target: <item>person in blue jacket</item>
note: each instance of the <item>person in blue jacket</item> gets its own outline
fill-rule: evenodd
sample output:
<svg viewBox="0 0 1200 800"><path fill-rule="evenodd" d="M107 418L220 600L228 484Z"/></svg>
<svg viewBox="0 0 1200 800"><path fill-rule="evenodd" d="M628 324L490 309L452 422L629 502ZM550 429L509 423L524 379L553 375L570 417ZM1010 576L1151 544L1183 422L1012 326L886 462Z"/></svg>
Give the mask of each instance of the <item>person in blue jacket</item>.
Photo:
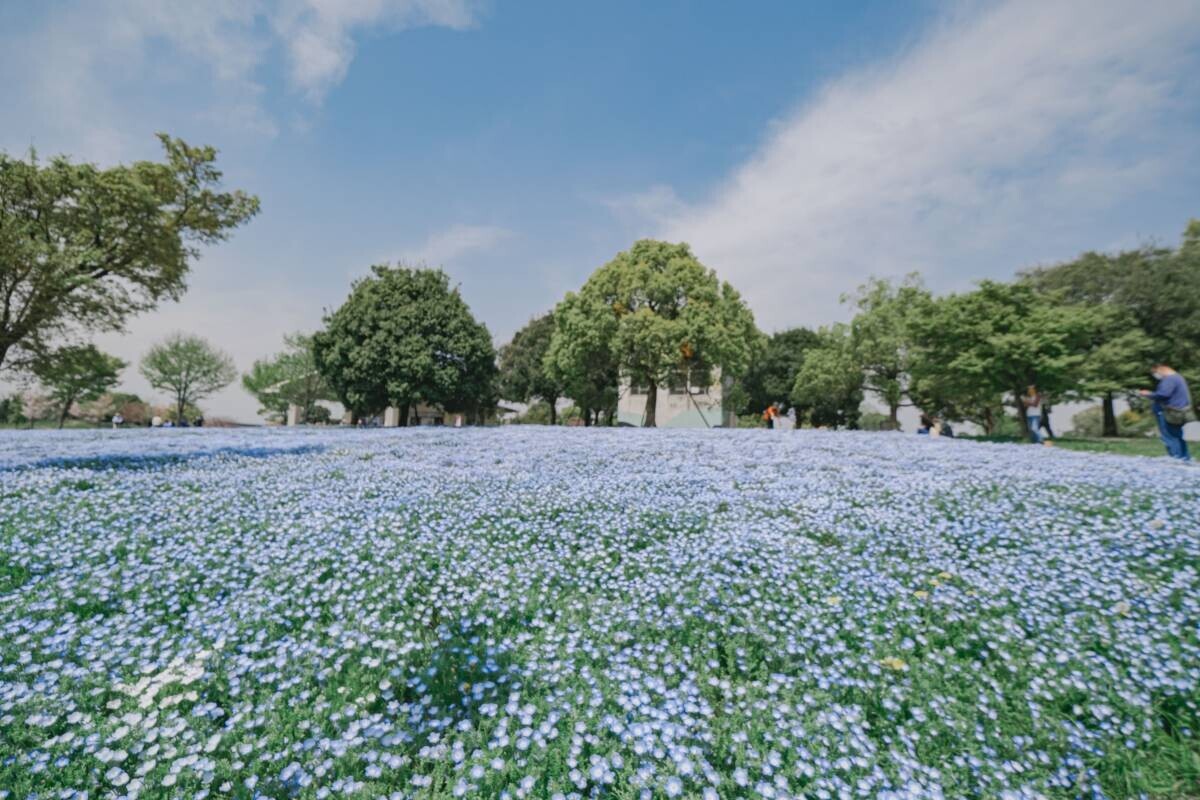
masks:
<svg viewBox="0 0 1200 800"><path fill-rule="evenodd" d="M1189 389L1183 377L1166 363L1158 362L1153 365L1152 373L1158 383L1154 391L1140 390L1141 395L1152 400L1152 409L1158 424L1161 438L1169 455L1187 463L1191 460L1187 443L1183 435L1183 427L1188 421L1191 411L1191 401Z"/></svg>

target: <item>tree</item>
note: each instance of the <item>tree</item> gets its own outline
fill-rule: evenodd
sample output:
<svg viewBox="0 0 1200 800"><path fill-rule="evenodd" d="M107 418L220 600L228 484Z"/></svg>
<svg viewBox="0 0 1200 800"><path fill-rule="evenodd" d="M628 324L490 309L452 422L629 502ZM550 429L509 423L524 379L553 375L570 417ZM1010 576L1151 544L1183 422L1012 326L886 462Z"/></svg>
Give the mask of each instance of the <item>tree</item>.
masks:
<svg viewBox="0 0 1200 800"><path fill-rule="evenodd" d="M1144 247L1114 254L1088 252L1073 261L1026 271L1020 280L1049 295L1056 295L1062 302L1109 308L1109 324L1103 341L1119 339L1091 358L1090 382L1102 398L1105 436L1118 435L1114 398L1146 382L1148 361L1161 358L1185 373L1200 374L1200 220L1192 220L1186 228L1179 248ZM1200 412L1200 396L1193 400Z"/></svg>
<svg viewBox="0 0 1200 800"><path fill-rule="evenodd" d="M590 358L607 349L610 363L635 384L648 386L644 425L655 427L657 387L674 372L685 370L692 374L707 374L719 367L723 377L736 378L744 373L762 342L751 313L735 290L695 259L688 246L642 239L597 270L581 288L577 299L571 294L555 313L563 316L564 323L557 327L550 349L561 375L581 376L591 370ZM577 335L586 343L581 347L567 340Z"/></svg>
<svg viewBox="0 0 1200 800"><path fill-rule="evenodd" d="M120 371L127 365L121 359L102 353L91 344L80 346L67 346L42 356L32 365L32 372L58 406L58 428L62 428L74 403L94 400L118 382Z"/></svg>
<svg viewBox="0 0 1200 800"><path fill-rule="evenodd" d="M400 424L407 425L411 407L419 401L452 409L482 413L495 395L495 353L487 327L475 320L456 288L450 288L448 276L440 270L373 266L371 276L355 282L348 300L338 309L325 317L326 329L313 336L313 352L317 368L333 388L341 402L357 414L376 413L391 405L400 408Z"/></svg>
<svg viewBox="0 0 1200 800"><path fill-rule="evenodd" d="M185 278L200 246L219 242L259 211L258 199L240 191L220 192L221 172L214 167L216 152L212 147L195 147L160 133L166 157L164 164L146 161L104 169L91 164L76 164L61 156L42 166L32 153L28 161L14 159L0 151L0 368L17 353L19 362L28 361L45 351L50 340L80 329L119 331L130 316L155 307L163 298L178 299L185 289Z"/></svg>
<svg viewBox="0 0 1200 800"><path fill-rule="evenodd" d="M848 326L838 324L818 331L819 342L807 350L790 394L791 403L795 406L797 423L806 418L815 426L824 426L857 428L863 397L863 372L854 359L853 346Z"/></svg>
<svg viewBox="0 0 1200 800"><path fill-rule="evenodd" d="M927 312L912 321L914 342L919 351L911 366L918 396L935 399L948 411L972 416L950 417L971 419L978 414L989 433L995 422L989 419L996 405L1006 394L1019 415L1023 413L1020 398L1028 385L1035 385L1045 394L1058 397L1078 389L1083 379L1085 357L1092 331L1102 320L1091 306L1066 305L1023 282L1007 284L983 280L975 291L944 296L929 304Z"/></svg>
<svg viewBox="0 0 1200 800"><path fill-rule="evenodd" d="M816 332L803 326L778 332L766 339L765 346L754 357L746 374L741 382L744 393L744 400L736 410L741 414L762 412L769 406L777 403L785 407L791 404L790 399L796 376L802 367L806 353L821 342L821 336Z"/></svg>
<svg viewBox="0 0 1200 800"><path fill-rule="evenodd" d="M557 424L556 401L564 394L564 387L546 367L546 358L555 329L554 314L550 312L534 319L515 333L511 342L499 350L499 391L504 398L522 402L535 398L547 404L549 408L549 425Z"/></svg>
<svg viewBox="0 0 1200 800"><path fill-rule="evenodd" d="M24 397L18 392L4 398L0 398L0 425L16 426L26 422L26 418L24 414Z"/></svg>
<svg viewBox="0 0 1200 800"><path fill-rule="evenodd" d="M140 371L154 389L171 393L177 418L182 420L189 406L194 406L202 399L228 386L238 375L232 359L201 337L177 333L151 348L141 360Z"/></svg>
<svg viewBox="0 0 1200 800"><path fill-rule="evenodd" d="M916 274L911 274L898 287L887 280L873 278L859 288L855 295L843 297L843 302L852 300L858 310L850 325L851 355L864 373L864 389L878 395L888 407L888 426L894 430L899 429L898 410L909 393L911 361L914 354L912 339L912 321L924 314L932 298Z"/></svg>
<svg viewBox="0 0 1200 800"><path fill-rule="evenodd" d="M618 400L619 367L609 338L611 326L606 325L605 308L597 306L596 298L569 293L553 312L555 328L548 351L543 362L548 378L563 387L563 391L582 412L583 424L591 425L595 416L603 412L611 423Z"/></svg>
<svg viewBox="0 0 1200 800"><path fill-rule="evenodd" d="M328 382L317 368L312 346L312 337L299 333L284 336L285 349L270 358L255 361L250 371L241 376L243 388L256 397L262 406L258 413L270 419L286 420L289 406L294 405L301 409L302 420L308 422L315 421L319 414L318 405L320 401L335 399L335 395Z"/></svg>

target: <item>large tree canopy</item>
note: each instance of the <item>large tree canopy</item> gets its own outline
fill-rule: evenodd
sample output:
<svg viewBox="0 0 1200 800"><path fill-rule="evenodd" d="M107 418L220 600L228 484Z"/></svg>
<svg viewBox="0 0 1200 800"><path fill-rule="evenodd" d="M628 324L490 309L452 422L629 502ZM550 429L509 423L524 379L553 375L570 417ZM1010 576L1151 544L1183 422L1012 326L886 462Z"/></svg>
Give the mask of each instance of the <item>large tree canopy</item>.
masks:
<svg viewBox="0 0 1200 800"><path fill-rule="evenodd" d="M570 294L555 314L561 317L548 357L557 362L560 374L577 375L587 373L598 351L607 350L613 364L634 383L648 387L645 426L654 427L657 389L677 369L700 375L718 367L726 377L743 375L761 341L752 315L738 293L695 259L687 245L642 239L594 272L576 296Z"/></svg>
<svg viewBox="0 0 1200 800"><path fill-rule="evenodd" d="M120 371L127 365L121 359L105 354L90 344L79 346L67 346L41 356L32 366L33 374L59 406L58 426L62 428L74 403L95 400L118 382Z"/></svg>
<svg viewBox="0 0 1200 800"><path fill-rule="evenodd" d="M183 421L188 409L197 405L198 401L224 388L237 377L237 370L231 357L200 337L177 333L152 347L143 358L139 370L153 388L170 393L173 397L177 419Z"/></svg>
<svg viewBox="0 0 1200 800"><path fill-rule="evenodd" d="M1103 398L1104 435L1118 435L1114 400L1145 382L1151 360L1164 360L1186 374L1200 375L1200 220L1190 221L1178 250L1148 247L1111 254L1088 252L1071 262L1025 271L1020 281L1061 302L1086 305L1102 313L1087 349L1085 374L1076 394ZM1200 410L1200 394L1194 400Z"/></svg>
<svg viewBox="0 0 1200 800"><path fill-rule="evenodd" d="M184 292L186 275L200 245L221 241L258 211L258 199L240 191L220 192L221 172L216 169L214 148L189 146L181 140L159 134L167 157L164 163L141 162L104 169L58 156L44 165L32 157L20 161L0 152L0 368L20 353L30 358L46 348L50 339L79 330L121 330L128 316L152 308L164 298L177 299Z"/></svg>
<svg viewBox="0 0 1200 800"><path fill-rule="evenodd" d="M564 395L564 386L547 367L545 362L555 328L553 312L535 318L515 333L511 342L499 350L499 391L505 399L526 402L534 398L544 401L549 407L549 420L551 425L556 424L557 418L555 405L558 398Z"/></svg>
<svg viewBox="0 0 1200 800"><path fill-rule="evenodd" d="M1086 353L1092 343L1092 331L1103 321L1094 307L1064 304L1061 299L1042 294L1026 283L1006 284L984 280L975 291L944 296L929 304L927 312L912 321L914 340L921 353L912 367L915 391L921 398L934 399L942 408L926 409L949 415L956 412L990 427L988 416L1005 395L1021 414L1020 397L1028 385L1036 385L1045 395L1060 396L1072 393L1082 385Z"/></svg>
<svg viewBox="0 0 1200 800"><path fill-rule="evenodd" d="M401 424L407 424L410 408L420 401L456 410L479 411L494 399L495 353L487 327L475 320L456 288L451 288L446 274L440 270L374 266L371 276L355 282L349 298L340 308L325 317L326 329L313 336L313 351L317 366L344 405L358 414L376 413L391 405L401 409Z"/></svg>

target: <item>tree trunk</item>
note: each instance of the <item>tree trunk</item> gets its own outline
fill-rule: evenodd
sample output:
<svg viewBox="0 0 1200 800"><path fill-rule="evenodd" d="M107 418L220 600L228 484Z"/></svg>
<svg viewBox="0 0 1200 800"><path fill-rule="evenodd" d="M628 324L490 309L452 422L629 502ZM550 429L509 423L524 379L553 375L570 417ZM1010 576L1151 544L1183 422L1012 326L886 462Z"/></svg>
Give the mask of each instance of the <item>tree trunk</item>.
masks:
<svg viewBox="0 0 1200 800"><path fill-rule="evenodd" d="M583 425L588 428L591 424L591 409L587 407L582 407L582 413Z"/></svg>
<svg viewBox="0 0 1200 800"><path fill-rule="evenodd" d="M401 427L405 427L409 426L410 415L411 411L411 403L401 403L399 407L399 414L398 425Z"/></svg>
<svg viewBox="0 0 1200 800"><path fill-rule="evenodd" d="M185 398L179 397L177 401L177 418L175 422L176 426L179 426L183 423L186 404Z"/></svg>
<svg viewBox="0 0 1200 800"><path fill-rule="evenodd" d="M995 428L994 416L991 408L989 407L984 409L983 418L983 424L985 435L993 435Z"/></svg>
<svg viewBox="0 0 1200 800"><path fill-rule="evenodd" d="M644 427L656 427L657 383L651 379L648 384L648 393L645 408Z"/></svg>
<svg viewBox="0 0 1200 800"><path fill-rule="evenodd" d="M553 426L557 425L556 397L546 398L549 405L549 413L550 425Z"/></svg>
<svg viewBox="0 0 1200 800"><path fill-rule="evenodd" d="M69 415L70 408L73 401L68 401L64 406L60 414L58 422L58 429L63 429L65 422Z"/></svg>
<svg viewBox="0 0 1200 800"><path fill-rule="evenodd" d="M899 403L891 403L889 406L889 430L899 430L898 413Z"/></svg>
<svg viewBox="0 0 1200 800"><path fill-rule="evenodd" d="M1103 431L1102 435L1105 437L1115 437L1119 436L1117 420L1115 413L1114 402L1114 397L1112 392L1108 392L1104 395L1103 402Z"/></svg>

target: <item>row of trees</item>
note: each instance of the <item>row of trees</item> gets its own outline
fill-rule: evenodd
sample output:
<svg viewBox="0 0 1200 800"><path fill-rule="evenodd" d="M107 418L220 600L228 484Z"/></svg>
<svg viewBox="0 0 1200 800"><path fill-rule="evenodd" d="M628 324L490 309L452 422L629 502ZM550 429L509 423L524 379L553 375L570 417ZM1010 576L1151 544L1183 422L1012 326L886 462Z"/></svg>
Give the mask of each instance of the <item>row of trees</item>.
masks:
<svg viewBox="0 0 1200 800"><path fill-rule="evenodd" d="M132 395L116 395L112 391L127 363L88 344L63 346L33 360L30 366L30 375L41 389L41 393L8 398L3 422L31 421L47 416L44 409L51 409L60 429L77 405L96 403L106 397L105 406L111 408L109 415L121 413L126 405L141 402ZM197 416L196 403L232 383L237 374L232 359L200 337L175 334L150 348L140 362L139 371L154 389L168 393L172 401L169 417L176 420Z"/></svg>
<svg viewBox="0 0 1200 800"><path fill-rule="evenodd" d="M370 276L355 283L345 304L325 316L325 328L309 338L291 337L286 352L256 363L242 384L259 398L264 414L277 417L292 403L311 415L319 400L336 399L358 416L377 414L387 407L398 407L400 424L406 424L413 406L427 404L480 417L492 411L499 398L525 402L536 399L548 403L551 423L556 421L555 402L570 396L588 423L614 420L619 380L624 376L651 388L646 425L655 425L654 388L678 368L699 373L742 374L763 340L739 295L696 260L686 245L643 240L596 271L577 293L569 293L554 311L533 320L496 354L487 328L476 319L442 270L375 265Z"/></svg>
<svg viewBox="0 0 1200 800"><path fill-rule="evenodd" d="M1104 435L1119 434L1114 402L1147 383L1149 362L1162 359L1186 373L1200 374L1200 221L1192 221L1179 248L1145 248L1113 254L1087 253L1071 262L1024 271L1012 282L983 281L972 291L934 297L914 275L898 284L874 279L845 299L857 312L851 322L811 331L800 328L774 334L743 382L742 412L755 411L773 403L793 407L813 424L856 426L864 394L872 393L887 407L890 424L895 427L899 408L908 403L941 418L978 423L988 433L997 429L1008 405L1020 414L1020 395L1031 384L1053 400L1102 399Z"/></svg>

